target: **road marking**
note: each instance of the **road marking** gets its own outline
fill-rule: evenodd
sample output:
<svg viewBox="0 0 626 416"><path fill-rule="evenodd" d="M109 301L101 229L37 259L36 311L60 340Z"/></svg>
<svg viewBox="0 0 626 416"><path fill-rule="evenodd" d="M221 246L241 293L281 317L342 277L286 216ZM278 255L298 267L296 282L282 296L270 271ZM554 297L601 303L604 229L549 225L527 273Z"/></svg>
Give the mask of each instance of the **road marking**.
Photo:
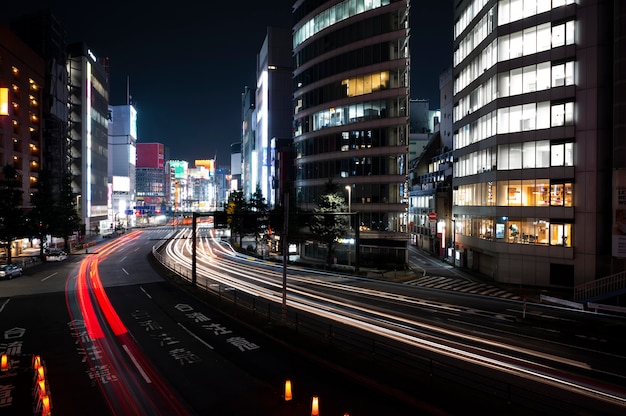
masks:
<svg viewBox="0 0 626 416"><path fill-rule="evenodd" d="M127 257L128 256L124 256L120 261L121 262L125 261L125 260Z"/></svg>
<svg viewBox="0 0 626 416"><path fill-rule="evenodd" d="M130 275L129 274L123 267L122 270L126 275Z"/></svg>
<svg viewBox="0 0 626 416"><path fill-rule="evenodd" d="M11 298L7 299L1 306L0 304L0 312L2 312L5 306L9 303L10 299Z"/></svg>
<svg viewBox="0 0 626 416"><path fill-rule="evenodd" d="M42 282L52 277L58 273L59 272L54 272L56 273L53 273L50 275L40 280L42 281Z"/></svg>
<svg viewBox="0 0 626 416"><path fill-rule="evenodd" d="M140 290L150 299L152 299L151 295L142 287L140 285Z"/></svg>
<svg viewBox="0 0 626 416"><path fill-rule="evenodd" d="M150 379L143 369L139 364L128 348L124 343L122 346L129 356L134 364L135 365L142 376L147 383L152 383Z"/></svg>
<svg viewBox="0 0 626 416"><path fill-rule="evenodd" d="M196 335L191 331L184 326L183 324L179 323L177 324L190 335L206 346L211 349L214 349L214 347L213 347L202 339Z"/></svg>

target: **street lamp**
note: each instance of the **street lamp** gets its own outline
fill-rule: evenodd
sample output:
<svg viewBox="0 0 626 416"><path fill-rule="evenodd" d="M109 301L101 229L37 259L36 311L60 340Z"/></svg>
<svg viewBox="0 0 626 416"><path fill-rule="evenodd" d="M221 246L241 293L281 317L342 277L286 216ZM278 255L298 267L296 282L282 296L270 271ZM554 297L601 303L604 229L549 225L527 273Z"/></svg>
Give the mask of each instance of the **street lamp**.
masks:
<svg viewBox="0 0 626 416"><path fill-rule="evenodd" d="M348 210L349 216L350 232L352 228L351 203L351 186L346 184L345 188L348 192ZM348 243L347 248L348 266L352 265L351 264L350 258L351 252L351 245L349 240Z"/></svg>
<svg viewBox="0 0 626 416"><path fill-rule="evenodd" d="M453 254L453 267L457 266L456 265L456 251L457 253L456 246L456 215L455 213L452 217L453 228L452 233L453 244L452 248Z"/></svg>

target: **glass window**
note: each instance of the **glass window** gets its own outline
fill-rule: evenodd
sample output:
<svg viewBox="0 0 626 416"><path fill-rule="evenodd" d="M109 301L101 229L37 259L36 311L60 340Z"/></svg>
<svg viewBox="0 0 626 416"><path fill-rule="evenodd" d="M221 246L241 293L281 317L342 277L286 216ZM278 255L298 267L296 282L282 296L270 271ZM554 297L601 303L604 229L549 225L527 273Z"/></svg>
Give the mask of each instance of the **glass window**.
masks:
<svg viewBox="0 0 626 416"><path fill-rule="evenodd" d="M500 134L505 134L509 132L509 109L507 108L499 108L497 114L497 133Z"/></svg>
<svg viewBox="0 0 626 416"><path fill-rule="evenodd" d="M573 143L567 143L563 146L565 147L564 152L564 165L567 166L573 166L574 164L574 158L573 151L574 147Z"/></svg>
<svg viewBox="0 0 626 416"><path fill-rule="evenodd" d="M574 62L567 62L565 65L565 85L574 85Z"/></svg>
<svg viewBox="0 0 626 416"><path fill-rule="evenodd" d="M537 42L537 52L545 51L551 49L551 28L550 23L548 23L537 26L537 36L536 34Z"/></svg>
<svg viewBox="0 0 626 416"><path fill-rule="evenodd" d="M498 61L504 61L508 60L510 56L509 45L510 41L509 39L509 35L505 35L498 38Z"/></svg>
<svg viewBox="0 0 626 416"><path fill-rule="evenodd" d="M522 106L514 106L510 107L509 116L509 132L518 132L522 130Z"/></svg>
<svg viewBox="0 0 626 416"><path fill-rule="evenodd" d="M571 207L573 202L573 184L571 183L565 183L564 186L564 206L569 207Z"/></svg>
<svg viewBox="0 0 626 416"><path fill-rule="evenodd" d="M535 179L529 180L522 180L522 206L534 206L535 204L536 195L534 194L535 184Z"/></svg>
<svg viewBox="0 0 626 416"><path fill-rule="evenodd" d="M574 103L572 102L567 102L569 103L565 103L564 107L565 111L564 116L564 122L566 125L570 125L574 123Z"/></svg>
<svg viewBox="0 0 626 416"><path fill-rule="evenodd" d="M545 140L546 141L540 141L536 142L536 148L537 152L536 159L536 168L544 168L549 167L550 159L550 145L549 141Z"/></svg>
<svg viewBox="0 0 626 416"><path fill-rule="evenodd" d="M565 64L560 64L558 65L554 65L552 68L552 87L556 87L565 85Z"/></svg>
<svg viewBox="0 0 626 416"><path fill-rule="evenodd" d="M563 24L555 26L552 29L552 47L554 48L559 47L565 45L565 26L566 25Z"/></svg>
<svg viewBox="0 0 626 416"><path fill-rule="evenodd" d="M523 34L521 31L510 34L510 40L509 44L510 48L509 57L512 59L517 57L521 57L523 54ZM563 30L564 32L564 27Z"/></svg>
<svg viewBox="0 0 626 416"><path fill-rule="evenodd" d="M511 0L510 5L510 11L511 21L515 21L520 19L523 18L523 1L521 0Z"/></svg>
<svg viewBox="0 0 626 416"><path fill-rule="evenodd" d="M536 78L537 90L545 90L550 88L550 62L545 62L537 65Z"/></svg>
<svg viewBox="0 0 626 416"><path fill-rule="evenodd" d="M572 247L572 241L571 234L572 224L550 224L550 245L558 245L568 247Z"/></svg>
<svg viewBox="0 0 626 416"><path fill-rule="evenodd" d="M528 17L533 16L537 13L537 0L524 0L524 17Z"/></svg>
<svg viewBox="0 0 626 416"><path fill-rule="evenodd" d="M498 25L501 25L506 24L510 22L510 1L508 0L500 0L499 4L498 5Z"/></svg>
<svg viewBox="0 0 626 416"><path fill-rule="evenodd" d="M536 10L537 14L539 14L550 10L551 4L550 6L550 1L546 1L538 0L536 1L537 5L537 9Z"/></svg>
<svg viewBox="0 0 626 416"><path fill-rule="evenodd" d="M523 54L528 55L536 53L537 47L536 31L536 27L532 27L524 30L523 33Z"/></svg>
<svg viewBox="0 0 626 416"><path fill-rule="evenodd" d="M523 131L534 130L536 125L536 103L531 103L523 105L521 127Z"/></svg>
<svg viewBox="0 0 626 416"><path fill-rule="evenodd" d="M563 166L564 164L564 144L556 144L551 146L551 166Z"/></svg>
<svg viewBox="0 0 626 416"><path fill-rule="evenodd" d="M563 126L565 123L565 105L563 104L556 104L551 107L551 125L552 127L559 126Z"/></svg>
<svg viewBox="0 0 626 416"><path fill-rule="evenodd" d="M521 180L510 180L508 187L508 191L507 206L522 206L522 195Z"/></svg>
<svg viewBox="0 0 626 416"><path fill-rule="evenodd" d="M550 191L549 180L545 179L538 179L536 183L535 193L536 199L536 206L548 206L550 203Z"/></svg>
<svg viewBox="0 0 626 416"><path fill-rule="evenodd" d="M509 151L508 149L509 145L499 145L498 148L497 165L497 169L500 170L508 170L509 168L509 160L508 155ZM499 192L500 196L501 195L505 192Z"/></svg>
<svg viewBox="0 0 626 416"><path fill-rule="evenodd" d="M508 71L501 73L498 74L498 96L501 97L506 97L510 95L509 90L510 77L510 73L511 72Z"/></svg>
<svg viewBox="0 0 626 416"><path fill-rule="evenodd" d="M553 206L563 206L564 202L564 184L552 184L551 187L550 198L551 196L550 204Z"/></svg>
<svg viewBox="0 0 626 416"><path fill-rule="evenodd" d="M536 120L536 128L539 129L550 128L550 103L547 101L537 103L536 111L537 115Z"/></svg>
<svg viewBox="0 0 626 416"><path fill-rule="evenodd" d="M522 147L521 143L515 143L509 145L509 169L522 169Z"/></svg>
<svg viewBox="0 0 626 416"><path fill-rule="evenodd" d="M536 150L536 142L527 142L523 144L523 168L535 168Z"/></svg>
<svg viewBox="0 0 626 416"><path fill-rule="evenodd" d="M523 68L523 93L527 93L536 91L536 65L532 65Z"/></svg>
<svg viewBox="0 0 626 416"><path fill-rule="evenodd" d="M575 21L570 21L566 23L565 27L565 31L566 45L570 45L575 43Z"/></svg>
<svg viewBox="0 0 626 416"><path fill-rule="evenodd" d="M510 94L511 96L515 95L522 94L523 90L523 68L517 68L510 71L511 75L510 84Z"/></svg>

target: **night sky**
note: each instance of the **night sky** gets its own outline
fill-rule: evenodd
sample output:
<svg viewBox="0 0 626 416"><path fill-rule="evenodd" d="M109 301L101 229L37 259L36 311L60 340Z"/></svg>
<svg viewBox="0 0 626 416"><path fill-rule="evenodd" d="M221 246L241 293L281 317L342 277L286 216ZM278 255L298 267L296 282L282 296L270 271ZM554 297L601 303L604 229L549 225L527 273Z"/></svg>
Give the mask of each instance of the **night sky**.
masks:
<svg viewBox="0 0 626 416"><path fill-rule="evenodd" d="M110 105L125 105L128 78L133 102L138 111L138 142L163 142L169 149L171 159L195 160L217 157L218 166L230 167L230 144L240 140L241 124L241 94L246 86L255 87L256 57L265 37L267 26L292 27L291 14L292 0L251 1L243 0L235 2L209 1L193 5L189 2L144 2L112 0L96 3L79 0L9 0L3 7L0 22L8 26L11 18L44 10L52 11L67 28L69 43L84 41L98 58L110 57ZM452 0L429 2L413 0L411 6L411 98L430 99L431 109L439 106L439 75L452 63Z"/></svg>

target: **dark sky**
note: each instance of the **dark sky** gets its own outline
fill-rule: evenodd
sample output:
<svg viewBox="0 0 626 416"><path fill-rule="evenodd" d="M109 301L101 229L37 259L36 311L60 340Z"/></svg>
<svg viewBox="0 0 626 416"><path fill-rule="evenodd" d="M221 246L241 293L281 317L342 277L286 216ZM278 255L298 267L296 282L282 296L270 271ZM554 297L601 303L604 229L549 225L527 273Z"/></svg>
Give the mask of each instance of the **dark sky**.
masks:
<svg viewBox="0 0 626 416"><path fill-rule="evenodd" d="M52 11L67 28L69 43L84 41L97 57L110 57L110 105L126 104L126 79L130 79L130 92L138 112L138 142L163 142L169 149L171 159L193 160L217 157L218 166L230 166L230 144L240 140L241 124L241 94L246 86L255 87L256 56L264 40L267 26L292 27L291 16L292 0L179 2L116 0L97 3L80 0L10 0L3 7L0 22L8 25L12 17L47 10ZM439 105L438 75L452 62L452 0L429 2L413 0L411 6L411 98L428 98L433 109Z"/></svg>

